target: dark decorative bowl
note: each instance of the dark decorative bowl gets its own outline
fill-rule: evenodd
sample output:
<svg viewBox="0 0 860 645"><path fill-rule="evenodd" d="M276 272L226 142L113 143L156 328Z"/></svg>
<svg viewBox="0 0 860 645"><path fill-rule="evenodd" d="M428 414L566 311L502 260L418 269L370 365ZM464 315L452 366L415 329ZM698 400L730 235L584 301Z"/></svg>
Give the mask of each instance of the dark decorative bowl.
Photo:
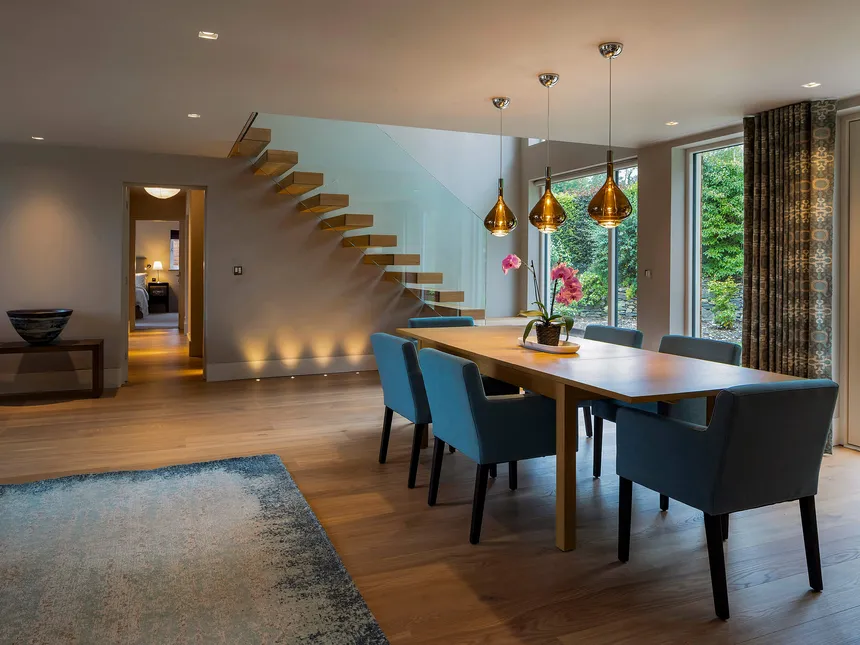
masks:
<svg viewBox="0 0 860 645"><path fill-rule="evenodd" d="M14 328L21 338L32 345L46 345L52 343L62 332L73 312L71 309L31 309L29 310L9 310L7 314Z"/></svg>

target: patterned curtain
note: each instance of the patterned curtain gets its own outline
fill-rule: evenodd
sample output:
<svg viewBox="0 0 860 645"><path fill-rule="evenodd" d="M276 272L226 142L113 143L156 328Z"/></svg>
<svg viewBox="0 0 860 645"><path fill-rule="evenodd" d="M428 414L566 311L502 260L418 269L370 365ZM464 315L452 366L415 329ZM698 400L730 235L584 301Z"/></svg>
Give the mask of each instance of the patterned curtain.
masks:
<svg viewBox="0 0 860 645"><path fill-rule="evenodd" d="M833 220L836 105L833 100L800 103L757 114L744 120L745 186L744 209L744 267L743 366L810 378L830 378L832 365L832 298Z"/></svg>

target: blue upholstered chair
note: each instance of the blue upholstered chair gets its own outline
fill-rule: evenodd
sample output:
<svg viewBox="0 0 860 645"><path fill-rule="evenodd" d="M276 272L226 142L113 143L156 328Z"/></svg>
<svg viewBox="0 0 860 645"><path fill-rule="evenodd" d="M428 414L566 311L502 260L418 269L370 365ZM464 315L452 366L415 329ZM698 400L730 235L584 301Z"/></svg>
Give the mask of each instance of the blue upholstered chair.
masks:
<svg viewBox="0 0 860 645"><path fill-rule="evenodd" d="M408 480L408 488L414 488L421 445L423 435L431 421L430 410L418 361L416 345L408 340L384 333L371 334L371 342L383 390L385 409L383 427L379 455L379 463L385 463L387 454L394 411L414 424L414 430Z"/></svg>
<svg viewBox="0 0 860 645"><path fill-rule="evenodd" d="M703 398L682 400L668 406L656 403L630 404L616 400L600 400L593 403L595 444L594 449L594 477L599 477L601 473L603 426L603 420L615 421L618 410L626 407L653 412L661 412L672 418L698 424L706 424L707 401ZM741 357L741 347L735 343L676 335L665 335L661 340L658 352L728 364L739 365ZM668 507L668 498L661 497L661 509L665 511Z"/></svg>
<svg viewBox="0 0 860 645"><path fill-rule="evenodd" d="M643 341L642 331L598 324L589 324L584 331L583 338L628 347L641 348ZM591 402L587 401L581 404L584 415L586 436L593 437L593 430L591 412ZM599 451L594 454L599 454Z"/></svg>
<svg viewBox="0 0 860 645"><path fill-rule="evenodd" d="M457 327L470 327L475 325L473 317L467 316L437 316L433 317L412 318L408 320L408 327L413 328Z"/></svg>
<svg viewBox="0 0 860 645"><path fill-rule="evenodd" d="M434 448L428 503L431 507L436 503L443 456L446 442L478 463L471 521L470 543L478 544L490 466L505 462L509 464L510 488L516 490L516 462L525 459L555 455L555 402L537 394L520 394L492 397L486 396L478 368L473 362L432 349L422 349L418 355L433 418Z"/></svg>
<svg viewBox="0 0 860 645"><path fill-rule="evenodd" d="M838 386L830 380L805 380L729 388L718 395L710 424L706 427L631 408L620 408L617 413L617 472L620 478L620 500L618 557L623 563L629 559L632 506L632 486L634 482L703 511L716 615L725 620L730 618L723 547L728 514L783 502L799 500L810 587L817 592L823 589L814 499L817 492L820 465L837 398Z"/></svg>

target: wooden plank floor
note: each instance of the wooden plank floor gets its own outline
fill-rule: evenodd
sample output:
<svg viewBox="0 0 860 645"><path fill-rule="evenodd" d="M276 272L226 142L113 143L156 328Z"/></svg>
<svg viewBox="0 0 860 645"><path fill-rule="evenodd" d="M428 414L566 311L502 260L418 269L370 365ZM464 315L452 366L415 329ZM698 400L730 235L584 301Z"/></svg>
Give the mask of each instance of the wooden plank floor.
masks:
<svg viewBox="0 0 860 645"><path fill-rule="evenodd" d="M315 511L380 624L393 643L575 643L604 644L679 643L836 644L860 642L860 455L842 448L825 461L818 504L825 591L816 595L808 589L797 505L782 505L734 516L726 552L733 617L727 624L714 619L701 515L675 502L668 513L659 513L657 494L639 488L635 490L631 561L624 566L616 561L617 479L614 475L614 431L608 423L603 479L591 479L591 440L582 440L578 471L579 548L564 554L554 548L554 460L535 460L521 464L518 492L508 491L504 466L488 495L481 545L470 546L468 536L474 465L461 454L445 456L438 507L426 506L429 451L423 453L416 490L406 489L410 427L396 418L386 465L376 463L383 401L375 372L207 384L201 381L199 364L184 357L185 346L174 331L143 331L132 335L130 385L104 399L10 404L0 406L0 480L6 484L79 473L141 468L271 452L280 456Z"/></svg>

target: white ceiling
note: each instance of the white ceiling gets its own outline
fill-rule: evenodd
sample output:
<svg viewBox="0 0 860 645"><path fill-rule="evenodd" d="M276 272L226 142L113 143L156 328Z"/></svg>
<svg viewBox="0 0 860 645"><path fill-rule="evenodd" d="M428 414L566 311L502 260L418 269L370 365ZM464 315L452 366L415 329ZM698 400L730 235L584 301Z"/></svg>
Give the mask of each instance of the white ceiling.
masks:
<svg viewBox="0 0 860 645"><path fill-rule="evenodd" d="M626 48L614 65L614 136L616 144L631 147L737 123L744 114L806 98L850 96L860 92L860 3L855 0L618 0L607 2L476 0L319 0L296 2L277 0L47 0L32 2L3 1L0 19L0 140L32 143L32 135L45 137L45 144L77 144L151 151L224 156L251 111L478 132L496 132L498 120L488 98L503 93L513 98L506 116L506 134L545 137L545 91L535 79L540 71L555 71L562 77L553 91L553 140L605 143L608 63L595 51L599 41L621 40ZM197 39L199 29L219 32L217 42ZM810 91L800 85L815 80L823 85ZM202 119L188 119L188 112L201 113ZM663 124L671 119L681 124L671 128Z"/></svg>

